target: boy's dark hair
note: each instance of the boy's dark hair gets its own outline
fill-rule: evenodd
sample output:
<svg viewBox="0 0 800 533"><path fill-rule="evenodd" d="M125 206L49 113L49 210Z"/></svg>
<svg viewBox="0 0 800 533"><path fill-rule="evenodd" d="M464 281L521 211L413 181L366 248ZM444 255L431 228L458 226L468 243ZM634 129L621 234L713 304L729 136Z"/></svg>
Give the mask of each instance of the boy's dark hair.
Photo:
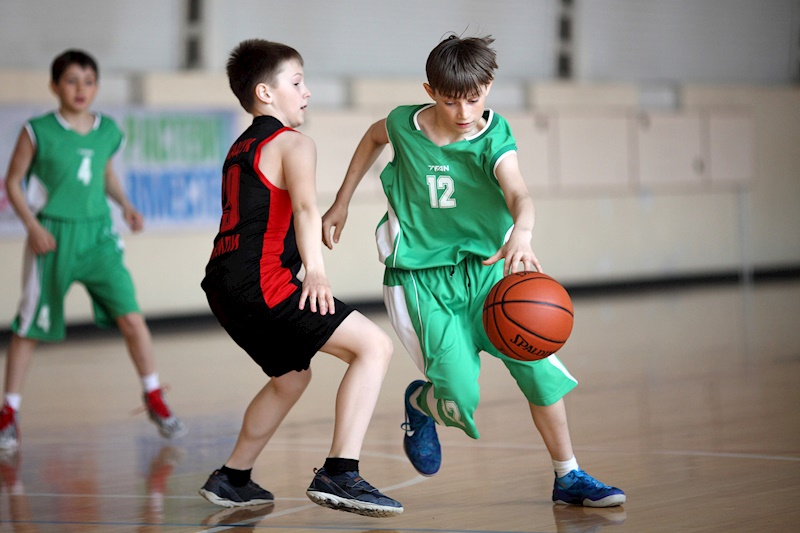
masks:
<svg viewBox="0 0 800 533"><path fill-rule="evenodd" d="M227 63L227 72L230 87L244 109L250 113L254 104L254 89L260 83L273 85L283 63L293 59L303 65L303 58L294 48L280 43L259 39L250 39L241 42L232 50Z"/></svg>
<svg viewBox="0 0 800 533"><path fill-rule="evenodd" d="M99 78L99 70L96 62L92 56L82 50L70 49L57 56L53 61L51 67L51 78L52 82L57 84L63 74L70 65L76 64L83 68L90 68L94 71L97 78Z"/></svg>
<svg viewBox="0 0 800 533"><path fill-rule="evenodd" d="M491 36L464 38L452 34L439 43L429 54L426 64L426 72L429 86L441 95L453 98L466 98L479 94L483 86L487 85L494 80L494 70L498 68L496 61L496 52L489 46L495 41Z"/></svg>

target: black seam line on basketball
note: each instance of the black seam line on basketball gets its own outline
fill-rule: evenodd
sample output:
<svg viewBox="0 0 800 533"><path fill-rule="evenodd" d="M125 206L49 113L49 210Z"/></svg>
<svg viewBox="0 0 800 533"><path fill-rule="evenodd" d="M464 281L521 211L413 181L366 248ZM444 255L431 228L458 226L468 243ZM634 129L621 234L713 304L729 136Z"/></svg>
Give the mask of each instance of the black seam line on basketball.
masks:
<svg viewBox="0 0 800 533"><path fill-rule="evenodd" d="M556 281L549 278L539 277L531 277L521 276L520 279L510 282L510 285L506 288L506 292L517 285L521 283L538 283Z"/></svg>
<svg viewBox="0 0 800 533"><path fill-rule="evenodd" d="M555 343L561 345L565 344L568 339L561 340L551 339L530 331L528 328L516 321L506 315L504 315L509 321L531 335L547 342ZM510 343L510 339L506 339L504 335L499 336L503 343L509 351L514 352L512 346L516 347L516 345ZM495 309L495 311L491 313L490 321L494 322L494 330L499 331L497 318L498 314ZM492 307L499 304L493 304L489 307Z"/></svg>
<svg viewBox="0 0 800 533"><path fill-rule="evenodd" d="M562 340L560 339L552 339L541 335L532 331L525 325L512 318L505 315L509 322L510 322L529 334L542 340L549 342L564 344L567 339Z"/></svg>
<svg viewBox="0 0 800 533"><path fill-rule="evenodd" d="M550 302L545 301L529 300L503 300L505 301L490 303L492 304L486 304L484 308L487 309L498 305L502 307L506 304L515 303L531 303L538 304L562 310L574 317L574 313L568 309L562 306L557 305Z"/></svg>
<svg viewBox="0 0 800 533"><path fill-rule="evenodd" d="M519 327L532 336L548 342L557 343L562 344L562 345L566 343L566 338L565 340L555 339L548 338L536 333L531 331L521 324L514 320L509 318L509 321Z"/></svg>

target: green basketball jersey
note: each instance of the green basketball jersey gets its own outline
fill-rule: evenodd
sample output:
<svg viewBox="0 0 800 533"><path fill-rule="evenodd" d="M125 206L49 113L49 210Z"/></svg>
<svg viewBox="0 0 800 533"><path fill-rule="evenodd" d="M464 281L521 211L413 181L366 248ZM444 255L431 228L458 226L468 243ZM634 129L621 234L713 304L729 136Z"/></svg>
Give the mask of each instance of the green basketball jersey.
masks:
<svg viewBox="0 0 800 533"><path fill-rule="evenodd" d="M34 211L49 217L69 220L95 218L109 215L110 211L105 195L105 169L109 160L122 145L123 135L114 121L108 117L97 114L93 129L85 135L71 129L68 123L58 113L52 112L28 121L26 128L35 147L35 154L29 170L26 182L26 192L29 204Z"/></svg>
<svg viewBox="0 0 800 533"><path fill-rule="evenodd" d="M470 253L485 259L494 254L508 238L513 222L495 174L495 169L503 157L516 152L516 143L506 120L491 110L484 111L486 126L472 137L440 147L431 142L419 126L418 117L421 111L433 104L397 107L386 118L388 136L394 152L393 159L381 173L382 185L389 204L388 211L379 224L376 234L380 259L388 267L412 270L459 264Z"/></svg>

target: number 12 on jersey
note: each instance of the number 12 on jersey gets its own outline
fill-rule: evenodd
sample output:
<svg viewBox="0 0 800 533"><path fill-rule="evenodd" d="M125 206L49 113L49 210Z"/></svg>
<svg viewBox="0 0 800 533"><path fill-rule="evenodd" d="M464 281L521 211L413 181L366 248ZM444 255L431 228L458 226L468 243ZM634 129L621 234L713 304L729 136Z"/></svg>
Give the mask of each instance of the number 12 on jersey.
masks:
<svg viewBox="0 0 800 533"><path fill-rule="evenodd" d="M454 182L451 176L445 175L437 176L433 175L426 176L429 193L430 204L432 208L452 208L456 207L456 200L453 196L454 192Z"/></svg>

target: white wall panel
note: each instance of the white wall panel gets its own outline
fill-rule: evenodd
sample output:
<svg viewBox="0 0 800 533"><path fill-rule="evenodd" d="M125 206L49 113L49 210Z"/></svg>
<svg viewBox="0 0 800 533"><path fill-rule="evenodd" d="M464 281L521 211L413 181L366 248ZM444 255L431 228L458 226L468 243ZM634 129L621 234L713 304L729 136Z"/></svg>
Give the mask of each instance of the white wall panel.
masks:
<svg viewBox="0 0 800 533"><path fill-rule="evenodd" d="M630 120L627 115L616 113L585 113L560 113L557 118L558 123L554 133L557 140L557 158L556 177L558 186L566 190L575 190L583 192L617 190L630 188L631 183L630 168L629 124Z"/></svg>
<svg viewBox="0 0 800 533"><path fill-rule="evenodd" d="M577 0L575 56L576 79L592 80L653 81L772 83L783 83L798 79L798 39L800 32L800 2L791 0Z"/></svg>
<svg viewBox="0 0 800 533"><path fill-rule="evenodd" d="M713 183L731 183L746 184L754 179L755 173L755 143L752 118L749 114L716 112L708 117L709 153L709 174Z"/></svg>
<svg viewBox="0 0 800 533"><path fill-rule="evenodd" d="M101 84L105 72L122 71L175 69L180 68L183 53L181 28L185 1L179 0L34 0L0 0L0 68L48 69L55 56L69 48L81 48L92 54L99 63Z"/></svg>
<svg viewBox="0 0 800 533"><path fill-rule="evenodd" d="M539 189L545 189L551 186L553 182L551 167L551 155L552 141L550 133L551 118L543 115L537 116L530 113L510 113L502 115L508 122L516 139L520 170L529 188L533 192Z"/></svg>
<svg viewBox="0 0 800 533"><path fill-rule="evenodd" d="M643 113L637 117L634 128L636 133L638 180L642 187L655 187L688 185L696 188L703 183L706 166L703 147L703 123L698 113Z"/></svg>
<svg viewBox="0 0 800 533"><path fill-rule="evenodd" d="M377 2L370 0L307 0L300 2L273 0L207 0L208 18L212 22L208 67L222 70L232 47L245 38L261 38L283 42L294 47L303 55L310 83L315 75L369 76L412 76L424 81L426 58L432 48L450 31L469 36L491 34L496 38L499 68L498 76L513 79L538 79L552 77L554 68L555 0L507 0L492 2L481 0L409 0L401 2Z"/></svg>

